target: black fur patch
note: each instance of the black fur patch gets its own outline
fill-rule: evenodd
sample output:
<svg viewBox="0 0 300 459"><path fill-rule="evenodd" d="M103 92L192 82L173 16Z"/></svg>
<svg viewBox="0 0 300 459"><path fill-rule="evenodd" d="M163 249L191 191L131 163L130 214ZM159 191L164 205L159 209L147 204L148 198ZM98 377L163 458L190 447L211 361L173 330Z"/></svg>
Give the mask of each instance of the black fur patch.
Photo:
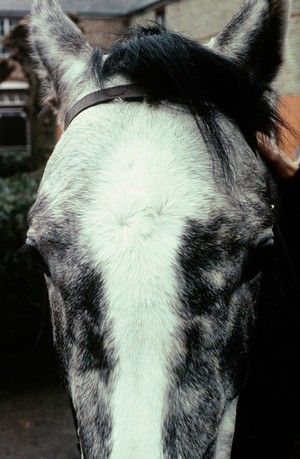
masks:
<svg viewBox="0 0 300 459"><path fill-rule="evenodd" d="M178 259L178 276L182 323L181 338L183 342L181 359L172 365L172 384L170 390L164 429L164 444L167 457L210 458L214 457L220 419L230 402L237 396L245 379L247 367L249 343L254 322L254 305L258 298L259 288L259 278L249 281L247 285L241 283L241 269L242 259L238 258L239 245L235 222L229 223L230 218L227 223L227 234L224 241L220 236L220 231L225 224L217 221L205 228L200 222L190 221L187 227ZM209 274L211 268L224 275L224 285L217 288Z"/></svg>
<svg viewBox="0 0 300 459"><path fill-rule="evenodd" d="M101 84L107 78L117 74L122 74L130 80L142 86L149 95L150 100L157 101L164 99L180 99L186 102L195 116L199 116L204 126L207 140L215 146L217 151L222 150L222 141L220 141L220 130L215 118L216 109L222 112L236 123L250 142L258 130L269 135L276 130L276 126L280 118L270 101L273 92L267 82L252 73L248 68L225 56L214 52L210 49L190 39L168 31L157 25L130 30L123 40L118 42L112 47L104 64L99 65L98 52L94 51L93 70Z"/></svg>
<svg viewBox="0 0 300 459"><path fill-rule="evenodd" d="M110 437L112 428L109 408L106 401L108 397L110 377L115 365L115 359L112 351L108 350L105 344L109 339L109 327L105 322L105 312L106 308L103 296L103 288L100 274L78 260L74 263L74 256L69 259L68 252L59 250L59 256L65 259L57 262L63 269L52 272L54 288L59 290L61 297L61 301L56 303L54 295L51 302L51 306L55 343L59 359L62 365L64 377L67 388L71 395L77 418L82 450L90 457L99 457L100 450L104 457L108 457L110 449ZM72 276L71 262L74 270L79 275ZM52 255L52 265L54 260Z"/></svg>
<svg viewBox="0 0 300 459"><path fill-rule="evenodd" d="M41 197L30 211L29 220L35 219L38 214L38 222L42 221L43 225L38 247L48 266L48 279L54 342L64 384L71 398L75 416L77 420L79 436L82 450L86 457L98 458L101 450L101 457L108 457L111 449L110 441L112 426L110 411L107 401L109 398L111 378L116 362L113 345L110 338L110 326L106 319L106 311L107 307L104 296L104 289L102 284L101 273L84 260L82 249L77 246L78 232L78 223L74 214L67 210L62 219L52 216L46 198Z"/></svg>

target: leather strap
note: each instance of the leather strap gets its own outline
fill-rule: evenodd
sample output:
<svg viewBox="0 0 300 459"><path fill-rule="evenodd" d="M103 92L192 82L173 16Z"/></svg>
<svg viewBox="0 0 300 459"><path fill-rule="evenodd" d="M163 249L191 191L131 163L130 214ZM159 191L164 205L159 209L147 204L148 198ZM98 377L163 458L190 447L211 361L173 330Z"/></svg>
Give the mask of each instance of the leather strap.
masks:
<svg viewBox="0 0 300 459"><path fill-rule="evenodd" d="M138 86L134 84L127 84L98 90L87 95L74 104L71 108L67 113L64 120L64 129L66 130L74 118L80 113L90 107L100 104L109 102L119 97L125 100L129 100L131 101L144 99L146 96L145 92Z"/></svg>

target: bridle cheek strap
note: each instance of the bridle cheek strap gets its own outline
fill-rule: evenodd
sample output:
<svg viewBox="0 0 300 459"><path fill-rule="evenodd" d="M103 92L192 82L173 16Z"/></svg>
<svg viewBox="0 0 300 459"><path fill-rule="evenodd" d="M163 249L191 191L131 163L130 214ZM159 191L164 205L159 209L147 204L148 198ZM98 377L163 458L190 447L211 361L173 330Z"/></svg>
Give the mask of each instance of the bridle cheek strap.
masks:
<svg viewBox="0 0 300 459"><path fill-rule="evenodd" d="M67 113L64 120L64 129L66 130L74 118L83 111L87 109L96 105L110 102L117 98L120 98L125 101L139 101L143 100L146 96L145 91L141 89L138 85L132 84L127 84L98 90L87 95L74 104L71 108Z"/></svg>

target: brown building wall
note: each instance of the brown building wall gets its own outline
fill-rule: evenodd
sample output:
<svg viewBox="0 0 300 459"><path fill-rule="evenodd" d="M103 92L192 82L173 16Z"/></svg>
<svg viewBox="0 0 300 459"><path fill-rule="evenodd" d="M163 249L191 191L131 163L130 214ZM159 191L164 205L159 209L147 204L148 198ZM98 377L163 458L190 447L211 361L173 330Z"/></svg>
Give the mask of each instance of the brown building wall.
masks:
<svg viewBox="0 0 300 459"><path fill-rule="evenodd" d="M184 34L202 42L206 42L220 32L243 3L243 0L219 0L215 2L211 2L211 0L181 0L165 5L165 11L166 21L169 28ZM300 133L300 108L299 104L300 94L300 0L293 0L289 25L289 31L286 46L286 59L279 76L275 84L275 88L282 97L283 104L281 110L284 116L294 129ZM294 156L295 150L300 148L300 134L294 136L284 131L285 140L284 144L289 155ZM136 15L130 18L130 23L142 23L149 20L155 20L155 8L140 15Z"/></svg>
<svg viewBox="0 0 300 459"><path fill-rule="evenodd" d="M203 42L207 41L221 31L243 2L243 0L219 0L215 2L208 0L179 0L165 4L165 15L167 24L170 28ZM293 0L286 49L286 60L276 84L276 89L283 99L285 108L282 108L282 112L294 129L300 131L300 109L299 105L300 87L300 0ZM113 42L121 36L129 25L156 20L156 7L139 14L135 15L129 18L81 18L81 25L89 42L95 46L100 46L107 50ZM296 148L300 148L299 136L295 138L288 134L288 151L291 156ZM11 78L16 79L22 79L22 74L18 67Z"/></svg>
<svg viewBox="0 0 300 459"><path fill-rule="evenodd" d="M300 94L293 95L283 95L281 99L281 113L284 118L287 122L296 132L290 132L284 129L282 135L282 147L289 155L291 157L295 160L295 156L300 154Z"/></svg>
<svg viewBox="0 0 300 459"><path fill-rule="evenodd" d="M89 43L90 43L94 46L100 46L105 49L108 49L113 43L115 41L123 35L128 26L128 19L124 18L105 19L89 18L81 18L80 25L83 29Z"/></svg>
<svg viewBox="0 0 300 459"><path fill-rule="evenodd" d="M170 28L192 37L192 38L203 41L210 38L218 33L231 18L238 9L241 4L241 0L220 0L216 2L212 2L209 0L182 0L166 6L166 19Z"/></svg>
<svg viewBox="0 0 300 459"><path fill-rule="evenodd" d="M234 14L242 4L244 0L219 0L213 4L210 0L179 0L165 6L165 11L166 21L169 28L203 42L207 41L221 31ZM286 62L282 69L281 74L276 85L278 90L282 94L300 94L300 0L294 0L292 3L292 8L289 25L289 32L287 40L286 55ZM136 15L130 18L130 24L137 22L142 23L149 20L155 20L155 8L140 15Z"/></svg>

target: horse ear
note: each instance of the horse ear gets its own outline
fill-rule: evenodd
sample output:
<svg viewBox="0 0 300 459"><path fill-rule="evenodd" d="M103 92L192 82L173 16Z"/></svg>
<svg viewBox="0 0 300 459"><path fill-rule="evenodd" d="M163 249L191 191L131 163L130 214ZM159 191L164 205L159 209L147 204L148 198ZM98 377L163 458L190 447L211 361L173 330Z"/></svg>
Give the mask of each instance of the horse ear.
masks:
<svg viewBox="0 0 300 459"><path fill-rule="evenodd" d="M254 77L259 78L266 83L270 83L276 75L283 60L285 40L290 9L290 4L289 0L248 0L220 34L212 41L210 45L214 50L223 54L236 61L243 67L247 69Z"/></svg>
<svg viewBox="0 0 300 459"><path fill-rule="evenodd" d="M33 57L38 63L40 71L40 75L48 87L48 90L55 99L54 104L59 108L66 104L66 100L74 88L82 83L89 64L92 52L91 47L87 44L81 31L63 12L57 0L34 0L31 13L30 28L30 40L32 49ZM75 96L71 94L73 101Z"/></svg>

